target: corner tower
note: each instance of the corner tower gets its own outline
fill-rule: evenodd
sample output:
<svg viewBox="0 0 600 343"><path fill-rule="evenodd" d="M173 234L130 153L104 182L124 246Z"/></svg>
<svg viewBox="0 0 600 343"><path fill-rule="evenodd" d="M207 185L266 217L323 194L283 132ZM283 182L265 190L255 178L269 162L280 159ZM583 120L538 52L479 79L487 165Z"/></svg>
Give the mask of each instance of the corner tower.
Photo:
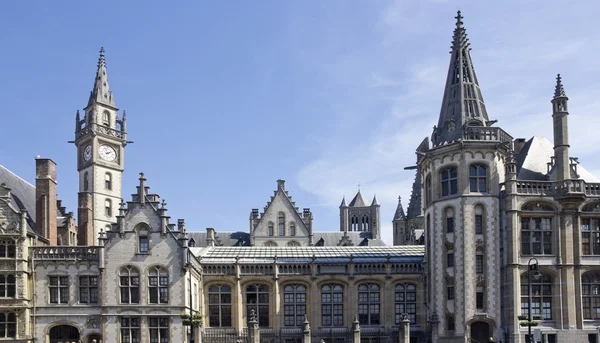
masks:
<svg viewBox="0 0 600 343"><path fill-rule="evenodd" d="M117 209L122 200L122 175L124 168L124 149L127 143L126 136L126 120L125 111L120 119L108 81L106 64L103 47L101 48L93 87L87 105L84 110L82 119L78 110L76 115L75 138L73 142L77 149L77 167L79 174L78 219L79 232L78 237L78 245L97 245L100 230L108 230L112 224L116 222Z"/></svg>
<svg viewBox="0 0 600 343"><path fill-rule="evenodd" d="M486 342L492 337L497 341L502 338L501 317L500 230L501 226L500 209L500 186L504 179L504 165L513 139L499 127L491 126L496 122L489 120L472 61L466 32L460 11L456 17L450 61L438 124L434 129L432 137L433 147L424 141L417 150L417 166L423 187L422 202L425 224L428 300L432 323L439 323L434 327L433 341L462 343L471 341Z"/></svg>

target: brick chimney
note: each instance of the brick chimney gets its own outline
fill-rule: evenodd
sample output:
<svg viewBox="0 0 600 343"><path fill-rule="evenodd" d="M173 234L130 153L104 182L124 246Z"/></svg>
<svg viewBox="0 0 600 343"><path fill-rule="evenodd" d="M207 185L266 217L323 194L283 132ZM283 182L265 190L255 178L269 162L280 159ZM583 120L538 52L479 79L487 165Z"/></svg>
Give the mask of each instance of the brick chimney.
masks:
<svg viewBox="0 0 600 343"><path fill-rule="evenodd" d="M57 245L57 225L56 221L57 213L57 184L56 163L48 158L38 158L36 160L36 230L40 235L49 240L49 245Z"/></svg>

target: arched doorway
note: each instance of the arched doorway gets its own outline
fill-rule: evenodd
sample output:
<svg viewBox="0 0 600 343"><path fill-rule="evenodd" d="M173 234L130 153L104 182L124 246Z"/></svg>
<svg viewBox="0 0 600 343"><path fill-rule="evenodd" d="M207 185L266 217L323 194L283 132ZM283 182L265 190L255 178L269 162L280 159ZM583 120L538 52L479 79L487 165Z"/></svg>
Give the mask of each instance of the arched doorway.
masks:
<svg viewBox="0 0 600 343"><path fill-rule="evenodd" d="M80 335L79 331L76 327L69 325L59 325L51 328L49 333L50 343L65 343L76 342L80 339Z"/></svg>
<svg viewBox="0 0 600 343"><path fill-rule="evenodd" d="M471 324L470 331L471 338L474 343L488 343L490 337L492 337L492 333L488 323L480 321Z"/></svg>

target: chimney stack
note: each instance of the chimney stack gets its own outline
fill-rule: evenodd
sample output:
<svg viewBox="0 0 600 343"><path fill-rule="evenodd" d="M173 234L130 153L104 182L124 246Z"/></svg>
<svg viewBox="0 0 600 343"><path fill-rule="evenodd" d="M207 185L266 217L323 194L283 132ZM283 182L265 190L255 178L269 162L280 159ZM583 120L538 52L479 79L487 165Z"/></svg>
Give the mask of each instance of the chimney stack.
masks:
<svg viewBox="0 0 600 343"><path fill-rule="evenodd" d="M49 240L49 245L57 245L57 225L56 221L57 213L57 191L56 163L50 159L37 157L36 159L36 230L40 235Z"/></svg>

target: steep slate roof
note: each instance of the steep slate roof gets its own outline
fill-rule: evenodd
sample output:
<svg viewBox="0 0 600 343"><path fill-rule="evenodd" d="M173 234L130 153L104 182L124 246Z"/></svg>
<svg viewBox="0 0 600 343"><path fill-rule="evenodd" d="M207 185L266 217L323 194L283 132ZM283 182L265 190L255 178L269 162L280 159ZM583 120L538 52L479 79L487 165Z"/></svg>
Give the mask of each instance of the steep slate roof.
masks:
<svg viewBox="0 0 600 343"><path fill-rule="evenodd" d="M420 173L417 169L415 176L415 178L413 183L411 195L409 203L407 210L407 218L414 218L422 215L421 210L421 185L422 185Z"/></svg>
<svg viewBox="0 0 600 343"><path fill-rule="evenodd" d="M394 216L393 221L400 220L405 220L406 218L406 216L401 202L401 198L399 195L398 199L398 203L396 211Z"/></svg>
<svg viewBox="0 0 600 343"><path fill-rule="evenodd" d="M359 232L353 231L351 232L347 232L348 239L352 242L354 246L368 244L368 246L387 246L384 242L379 239L372 239L372 232ZM323 240L322 246L337 246L343 236L342 232L336 231L338 232L313 232L313 244L317 245L320 240Z"/></svg>
<svg viewBox="0 0 600 343"><path fill-rule="evenodd" d="M366 206L361 194L360 190L359 190L351 202L350 201L349 207L364 207Z"/></svg>
<svg viewBox="0 0 600 343"><path fill-rule="evenodd" d="M336 247L221 247L189 248L196 257L201 257L203 263L235 263L237 258L239 263L273 263L276 256L278 262L311 262L314 257L316 263L325 263L329 262L348 263L351 257L354 262L384 262L388 260L392 262L412 262L419 263L424 261L424 246L397 246L369 247L352 246Z"/></svg>
<svg viewBox="0 0 600 343"><path fill-rule="evenodd" d="M36 216L35 195L35 187L12 172L8 169L1 165L0 166L0 184L5 183L7 187L11 189L11 206L17 210L24 209L28 211L28 232L35 235L35 220Z"/></svg>
<svg viewBox="0 0 600 343"><path fill-rule="evenodd" d="M241 243L241 246L250 246L250 237L249 233L240 231L234 232L223 232L215 231L215 244L218 246L239 246ZM203 247L207 246L207 232L188 232L188 239L194 239L196 247Z"/></svg>

